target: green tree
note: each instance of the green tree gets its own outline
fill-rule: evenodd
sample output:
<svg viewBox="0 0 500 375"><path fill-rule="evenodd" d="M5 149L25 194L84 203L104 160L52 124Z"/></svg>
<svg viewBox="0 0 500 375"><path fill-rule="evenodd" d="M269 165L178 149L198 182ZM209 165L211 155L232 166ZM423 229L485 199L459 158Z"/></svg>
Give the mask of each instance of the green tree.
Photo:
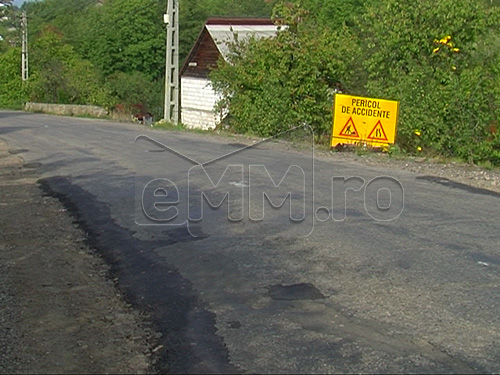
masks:
<svg viewBox="0 0 500 375"><path fill-rule="evenodd" d="M374 3L376 0L292 0L293 3L306 10L311 14L311 17L318 26L323 28L325 27L334 30L343 26L354 27L356 18L363 14L366 5Z"/></svg>
<svg viewBox="0 0 500 375"><path fill-rule="evenodd" d="M20 41L19 33L20 33L19 23L17 19L17 8L13 6L11 0L0 0L0 53L5 51L11 46L16 45L18 41Z"/></svg>
<svg viewBox="0 0 500 375"><path fill-rule="evenodd" d="M203 6L204 0L181 0L179 3L179 26L180 30L179 39L179 56L181 63L186 58L195 42L208 16L208 12Z"/></svg>
<svg viewBox="0 0 500 375"><path fill-rule="evenodd" d="M46 28L32 46L31 51L31 63L32 71L30 79L30 100L35 101L54 103L89 104L99 104L106 96L102 91L99 81L99 75L90 62L81 59L72 46L63 42L61 34L53 28Z"/></svg>
<svg viewBox="0 0 500 375"><path fill-rule="evenodd" d="M206 11L206 13L212 17L270 17L272 12L273 7L277 1L275 0L205 0L201 5Z"/></svg>
<svg viewBox="0 0 500 375"><path fill-rule="evenodd" d="M40 33L48 26L55 28L60 32L64 42L70 44L76 48L81 41L85 36L80 33L80 25L86 22L88 10L96 6L96 0L43 0L45 1L28 2L23 4L22 9L27 12L29 19L29 26L28 28L30 40L35 40Z"/></svg>
<svg viewBox="0 0 500 375"><path fill-rule="evenodd" d="M90 8L86 21L79 32L86 37L78 49L84 58L89 59L106 77L116 72L142 72L152 80L158 80L164 75L165 57L165 42L166 32L162 21L165 5L164 1L152 0L108 0L103 5Z"/></svg>

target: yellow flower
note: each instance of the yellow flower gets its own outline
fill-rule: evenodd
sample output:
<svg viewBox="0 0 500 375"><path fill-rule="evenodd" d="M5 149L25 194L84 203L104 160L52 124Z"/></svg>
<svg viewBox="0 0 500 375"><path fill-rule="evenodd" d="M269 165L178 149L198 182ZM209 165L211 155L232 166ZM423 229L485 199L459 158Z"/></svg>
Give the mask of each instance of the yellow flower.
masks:
<svg viewBox="0 0 500 375"><path fill-rule="evenodd" d="M454 52L458 53L460 50L459 48L454 48L453 51Z"/></svg>
<svg viewBox="0 0 500 375"><path fill-rule="evenodd" d="M452 70L455 71L457 70L457 67L456 66L452 66Z"/></svg>
<svg viewBox="0 0 500 375"><path fill-rule="evenodd" d="M422 147L418 146L417 149L417 151L421 152L422 151Z"/></svg>
<svg viewBox="0 0 500 375"><path fill-rule="evenodd" d="M451 39L452 37L448 35L449 36L446 36L439 41L439 43L443 44L447 44Z"/></svg>
<svg viewBox="0 0 500 375"><path fill-rule="evenodd" d="M420 136L421 134L420 130L416 129L415 128L414 133L415 135Z"/></svg>
<svg viewBox="0 0 500 375"><path fill-rule="evenodd" d="M433 52L433 53L437 53L440 49L440 47L438 47L434 49Z"/></svg>

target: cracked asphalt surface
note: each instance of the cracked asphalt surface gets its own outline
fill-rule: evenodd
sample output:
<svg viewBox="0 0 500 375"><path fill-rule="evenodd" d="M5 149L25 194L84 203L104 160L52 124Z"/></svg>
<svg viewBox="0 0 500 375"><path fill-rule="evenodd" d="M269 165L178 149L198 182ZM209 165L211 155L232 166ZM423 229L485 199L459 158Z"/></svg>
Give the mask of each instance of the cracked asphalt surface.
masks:
<svg viewBox="0 0 500 375"><path fill-rule="evenodd" d="M335 154L312 155L308 150L297 150L279 142L265 142L235 155L235 145L253 144L250 139L161 131L129 124L3 111L0 115L0 136L27 165L34 168L46 195L58 198L75 217L89 244L107 264L120 294L135 310L143 312L153 328L154 346L159 365L154 369L173 372L240 372L313 373L357 372L494 373L499 371L500 306L499 195L488 186L471 183L432 169L422 162L405 165ZM301 192L311 217L293 223L277 208L261 221L227 220L226 211L238 206L239 201L229 201L230 206L206 207L200 220L191 220L192 226L150 225L139 203L146 182L159 178L180 181L193 166L192 160L208 163L205 172L219 178L227 165L263 165L281 177L289 166L301 167L307 178L310 164L314 171L314 202L301 185L300 174L287 181L290 190ZM234 194L249 187L250 181L230 169L226 177L210 187L203 175L192 174L192 186L179 182L179 197L202 188L213 202L220 202L226 191ZM142 134L184 154L185 158L157 147L135 141ZM199 201L177 206L200 218ZM256 185L274 191L262 178ZM160 202L170 208L173 202L164 200ZM229 155L225 159L211 162L221 155ZM260 205L248 205L250 214L254 209ZM447 169L458 173L461 167Z"/></svg>

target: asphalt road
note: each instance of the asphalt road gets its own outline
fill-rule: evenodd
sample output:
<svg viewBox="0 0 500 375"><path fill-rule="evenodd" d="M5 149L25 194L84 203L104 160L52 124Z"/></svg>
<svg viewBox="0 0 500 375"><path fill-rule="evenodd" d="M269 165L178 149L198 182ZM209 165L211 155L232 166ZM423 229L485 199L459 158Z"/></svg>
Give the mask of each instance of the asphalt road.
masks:
<svg viewBox="0 0 500 375"><path fill-rule="evenodd" d="M314 155L313 149L291 150L281 143L265 142L246 148L242 141L193 133L166 132L131 124L0 111L0 136L32 167L37 167L43 178L41 185L48 193L60 197L76 216L88 234L89 241L112 266L113 275L131 303L151 314L158 329L163 333L163 369L172 372L332 373L337 372L385 372L467 373L500 372L500 209L499 194L446 183L430 176L418 176L395 169L370 167Z"/></svg>

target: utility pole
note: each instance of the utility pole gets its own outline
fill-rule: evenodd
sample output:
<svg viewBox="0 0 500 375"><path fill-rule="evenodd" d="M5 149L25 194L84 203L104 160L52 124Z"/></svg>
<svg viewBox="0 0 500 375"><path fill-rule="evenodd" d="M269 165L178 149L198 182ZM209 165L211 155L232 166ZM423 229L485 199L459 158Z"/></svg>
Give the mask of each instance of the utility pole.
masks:
<svg viewBox="0 0 500 375"><path fill-rule="evenodd" d="M21 20L22 36L22 80L24 81L28 80L28 50L27 27L27 18L26 11L23 11Z"/></svg>
<svg viewBox="0 0 500 375"><path fill-rule="evenodd" d="M179 118L179 22L178 24L179 14L178 0L167 0L167 12L164 16L164 21L166 25L167 32L166 51L166 63L165 86L164 122L165 121L178 124Z"/></svg>

